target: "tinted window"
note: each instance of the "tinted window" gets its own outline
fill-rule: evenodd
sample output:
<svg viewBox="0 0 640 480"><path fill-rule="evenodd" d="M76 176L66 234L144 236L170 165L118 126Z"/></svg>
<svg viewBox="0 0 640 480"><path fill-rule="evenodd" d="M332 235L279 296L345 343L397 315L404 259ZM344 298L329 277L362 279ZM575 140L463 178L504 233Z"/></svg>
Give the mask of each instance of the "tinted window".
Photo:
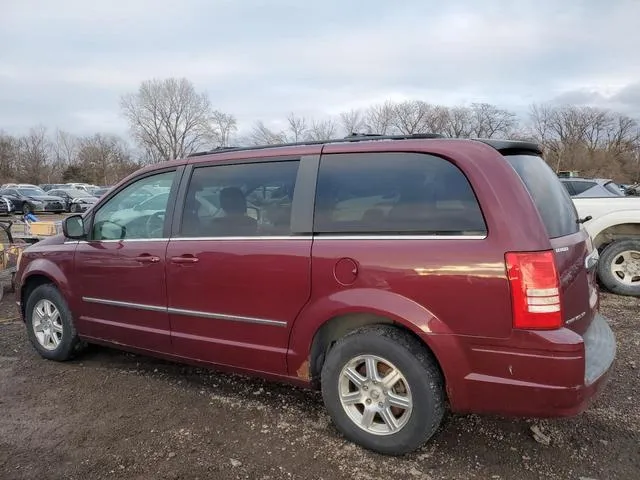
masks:
<svg viewBox="0 0 640 480"><path fill-rule="evenodd" d="M321 161L317 187L314 229L316 233L375 234L412 234L477 235L486 233L486 226L478 202L468 181L461 171L451 163L438 157L423 154L405 153L374 153L370 154L344 154L324 156Z"/></svg>
<svg viewBox="0 0 640 480"><path fill-rule="evenodd" d="M512 155L506 157L509 162L521 178L538 209L550 238L554 238L576 233L579 229L577 212L569 195L553 171L544 161L541 157L530 155Z"/></svg>
<svg viewBox="0 0 640 480"><path fill-rule="evenodd" d="M143 178L129 185L112 197L95 213L92 239L97 240L164 238L163 232L168 196L164 198L163 202L154 205L150 208L141 208L140 198L149 198L145 195L141 195L141 191L147 193L150 185L157 185L161 188L170 189L175 176L175 172L167 172Z"/></svg>
<svg viewBox="0 0 640 480"><path fill-rule="evenodd" d="M583 193L597 185L596 184L595 182L585 181L573 181L569 183L572 185L574 191L574 195L577 195Z"/></svg>
<svg viewBox="0 0 640 480"><path fill-rule="evenodd" d="M572 182L568 181L561 181L562 184L570 195L576 195L575 189L573 187Z"/></svg>
<svg viewBox="0 0 640 480"><path fill-rule="evenodd" d="M291 233L291 209L299 161L288 161L199 167L194 170L186 196L180 235L188 237L257 236L287 235Z"/></svg>

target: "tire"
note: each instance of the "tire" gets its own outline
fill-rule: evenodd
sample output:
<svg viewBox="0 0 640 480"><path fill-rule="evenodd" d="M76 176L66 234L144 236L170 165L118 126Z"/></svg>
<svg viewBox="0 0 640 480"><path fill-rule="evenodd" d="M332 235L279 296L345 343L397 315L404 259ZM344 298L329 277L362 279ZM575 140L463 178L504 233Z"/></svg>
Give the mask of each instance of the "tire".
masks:
<svg viewBox="0 0 640 480"><path fill-rule="evenodd" d="M349 440L370 450L389 455L402 455L417 449L433 436L443 419L445 410L444 382L436 361L424 345L407 333L394 327L376 325L354 330L338 341L328 354L322 370L321 384L324 403L337 429ZM367 367L356 367L356 372L360 374L356 381L366 380L360 389L350 377L343 375L343 371L349 366L353 367L362 361L362 357L377 360L376 371L379 377L376 384L370 380ZM359 425L358 417L364 422L366 401L372 411L384 411L387 419L391 411L397 428L395 432L389 431L389 424L380 413L376 413L368 430ZM380 372L381 365L395 367L403 377L392 384L394 399L389 396L389 390L382 387L391 370ZM353 394L357 399L352 406L343 406L340 392ZM395 411L388 409L389 401L398 404L398 398L409 399L410 408L394 407Z"/></svg>
<svg viewBox="0 0 640 480"><path fill-rule="evenodd" d="M72 204L70 207L70 213L76 213L80 212L80 208L79 205L75 204Z"/></svg>
<svg viewBox="0 0 640 480"><path fill-rule="evenodd" d="M50 360L63 361L71 359L79 350L81 346L73 320L72 315L65 300L57 288L50 284L44 284L33 290L27 299L25 311L26 325L28 337L34 347L42 357ZM40 311L43 306L47 307L52 304L58 313L57 321L53 319L52 324L56 324L57 328L52 327L40 332L40 340L35 331L39 316L35 312L37 307ZM50 341L46 342L46 335L43 331L50 331ZM46 324L51 317L41 320ZM42 344L43 336L48 348ZM51 334L56 337L57 342L53 341Z"/></svg>
<svg viewBox="0 0 640 480"><path fill-rule="evenodd" d="M32 210L31 206L27 203L29 202L24 202L22 206L22 212L25 216L26 215L33 211Z"/></svg>
<svg viewBox="0 0 640 480"><path fill-rule="evenodd" d="M612 241L604 250L600 256L598 267L598 276L600 281L610 292L622 295L635 296L640 296L640 240L634 239L627 239ZM617 265L618 275L611 270ZM628 257L625 261L623 256Z"/></svg>

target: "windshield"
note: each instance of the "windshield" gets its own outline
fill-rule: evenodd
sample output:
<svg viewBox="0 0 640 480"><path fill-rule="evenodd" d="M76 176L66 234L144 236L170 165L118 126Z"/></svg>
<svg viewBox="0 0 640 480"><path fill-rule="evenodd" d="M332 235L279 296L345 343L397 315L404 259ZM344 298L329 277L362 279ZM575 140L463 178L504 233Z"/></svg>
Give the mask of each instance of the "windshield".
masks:
<svg viewBox="0 0 640 480"><path fill-rule="evenodd" d="M21 189L17 189L17 190L20 195L27 196L36 196L47 195L45 194L47 193L40 189L32 188L19 188Z"/></svg>
<svg viewBox="0 0 640 480"><path fill-rule="evenodd" d="M624 194L621 189L616 183L612 182L607 182L604 186L606 189L617 196L624 196Z"/></svg>
<svg viewBox="0 0 640 480"><path fill-rule="evenodd" d="M574 205L568 193L554 172L541 157L533 155L510 155L505 157L521 178L538 209L550 238L557 238L579 232L578 216Z"/></svg>

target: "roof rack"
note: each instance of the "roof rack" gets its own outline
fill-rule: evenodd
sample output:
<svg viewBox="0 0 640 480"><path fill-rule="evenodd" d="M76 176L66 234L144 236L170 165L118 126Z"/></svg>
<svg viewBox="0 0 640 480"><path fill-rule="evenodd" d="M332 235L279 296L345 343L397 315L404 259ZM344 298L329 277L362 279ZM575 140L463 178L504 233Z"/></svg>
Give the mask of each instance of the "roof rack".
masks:
<svg viewBox="0 0 640 480"><path fill-rule="evenodd" d="M192 153L187 157L192 157L225 152L258 150L270 148L275 148L301 146L318 145L337 143L352 142L386 140L430 139L445 138L443 134L425 133L405 135L390 135L372 134L352 133L344 138L324 140L314 141L308 141L289 143L283 143L243 147L218 147L211 150Z"/></svg>

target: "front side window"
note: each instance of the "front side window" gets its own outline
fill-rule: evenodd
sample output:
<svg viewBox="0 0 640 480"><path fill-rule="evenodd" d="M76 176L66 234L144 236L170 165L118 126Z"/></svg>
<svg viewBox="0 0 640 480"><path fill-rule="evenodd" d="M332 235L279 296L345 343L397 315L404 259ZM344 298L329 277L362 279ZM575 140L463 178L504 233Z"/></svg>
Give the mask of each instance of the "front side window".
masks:
<svg viewBox="0 0 640 480"><path fill-rule="evenodd" d="M269 161L271 162L199 167L195 168L186 195L180 231L181 237L204 237L285 236L291 234L291 214L293 197L299 161Z"/></svg>
<svg viewBox="0 0 640 480"><path fill-rule="evenodd" d="M465 175L453 164L436 156L413 153L372 153L368 154L340 154L323 156L320 167L316 195L316 209L314 217L314 232L321 234L368 234L467 235L486 235L486 225L475 195Z"/></svg>
<svg viewBox="0 0 640 480"><path fill-rule="evenodd" d="M115 195L97 210L93 221L92 240L145 239L164 238L163 232L169 192L175 177L175 170L145 177L129 185ZM156 196L161 196L159 202L146 202Z"/></svg>

